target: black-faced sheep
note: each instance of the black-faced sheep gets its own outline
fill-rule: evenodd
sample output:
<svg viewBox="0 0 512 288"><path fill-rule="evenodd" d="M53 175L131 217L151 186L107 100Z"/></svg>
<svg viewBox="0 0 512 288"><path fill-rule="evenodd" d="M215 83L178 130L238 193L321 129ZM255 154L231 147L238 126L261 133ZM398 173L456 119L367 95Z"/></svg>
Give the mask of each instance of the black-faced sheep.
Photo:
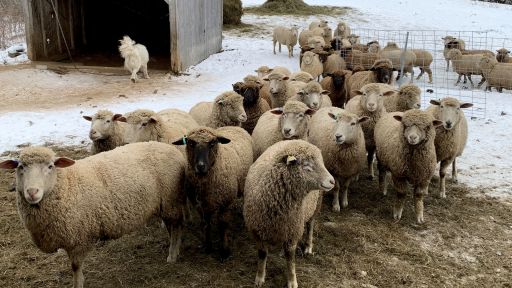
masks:
<svg viewBox="0 0 512 288"><path fill-rule="evenodd" d="M307 139L310 117L314 114L314 110L310 109L302 102L290 100L285 105L283 108L278 108L265 112L260 118L253 131L252 136L254 147L254 156L256 160L266 149L275 143L283 140L298 139L308 140Z"/></svg>
<svg viewBox="0 0 512 288"><path fill-rule="evenodd" d="M125 123L127 119L120 114L115 114L107 110L100 110L92 116L83 116L84 119L91 122L91 127L89 133L89 137L92 141L91 153L95 154L106 151L112 150L117 147L130 142L130 131L128 125Z"/></svg>
<svg viewBox="0 0 512 288"><path fill-rule="evenodd" d="M137 79L137 73L139 70L143 72L144 78L149 79L147 68L147 64L149 60L149 55L147 50L145 46L141 44L137 44L128 36L124 36L123 39L119 40L120 43L119 50L121 54L121 57L125 59L124 63L124 67L131 73L131 80L134 84Z"/></svg>
<svg viewBox="0 0 512 288"><path fill-rule="evenodd" d="M243 122L241 127L251 134L258 120L263 113L270 110L270 106L264 99L260 98L260 90L262 86L261 84L253 82L244 83L239 81L238 90L239 91L235 91L244 97L243 102L244 109L247 116L247 121Z"/></svg>
<svg viewBox="0 0 512 288"><path fill-rule="evenodd" d="M212 240L211 233L213 216L217 216L222 245L220 253L223 260L231 255L231 238L230 230L232 219L232 205L237 196L242 193L245 183L245 178L253 157L252 152L252 141L250 135L244 130L238 127L223 127L216 130L206 127L200 127L191 131L184 138L174 141L173 145L185 145L188 165L186 169L186 180L185 185L188 197L192 204L197 207L198 211L201 216L204 227L204 249L208 252L212 252Z"/></svg>
<svg viewBox="0 0 512 288"><path fill-rule="evenodd" d="M370 118L368 120L361 124L364 133L366 150L367 152L367 160L370 180L374 178L374 171L373 162L375 151L374 129L376 124L381 117L386 114L386 110L384 106L384 98L395 92L391 87L385 84L372 83L364 86L359 90L355 91L357 95L347 103L345 109L349 112L353 113L361 117L366 116Z"/></svg>
<svg viewBox="0 0 512 288"><path fill-rule="evenodd" d="M371 83L378 83L391 84L393 79L392 75L394 70L393 65L390 60L386 59L375 60L375 62L370 70L371 71L364 71L355 73L346 81L347 89L348 96L346 100L348 100L356 95L356 91L360 89L365 85Z"/></svg>
<svg viewBox="0 0 512 288"><path fill-rule="evenodd" d="M267 253L270 245L282 245L287 262L287 288L298 288L295 270L295 255L298 242L303 236L305 224L307 226L305 254L312 254L314 221L321 202L321 191L328 191L332 189L335 183L333 178L324 166L322 155L319 149L313 145L301 140L291 140L277 143L268 149L251 167L247 176L244 198L244 206L243 213L246 227L255 239L258 252L258 261L255 285L259 288L265 281Z"/></svg>
<svg viewBox="0 0 512 288"><path fill-rule="evenodd" d="M143 227L154 216L161 217L166 226L170 236L168 262L175 262L178 256L181 240L183 210L186 198L183 191L183 185L185 173L185 161L182 155L176 148L166 144L152 142L130 144L77 161L66 158L58 158L52 150L42 147L31 147L23 149L18 160L8 160L0 163L1 169L16 169L16 193L18 212L35 245L45 253L55 253L59 249L65 250L68 254L73 272L73 288L82 288L84 280L83 271L83 263L87 254L99 240L115 239Z"/></svg>
<svg viewBox="0 0 512 288"><path fill-rule="evenodd" d="M424 223L423 206L423 198L428 192L429 183L435 171L436 165L436 156L434 143L435 139L435 127L441 124L441 121L436 120L428 113L415 109L404 112L394 112L385 114L379 121L375 127L375 136L379 173L379 189L385 195L387 191L386 172L390 171L397 194L397 198L393 210L393 217L397 220L401 219L405 199L409 183L414 189L416 219L419 224Z"/></svg>
<svg viewBox="0 0 512 288"><path fill-rule="evenodd" d="M326 76L320 83L323 89L327 90L333 106L342 108L345 106L347 95L346 87L345 82L352 76L352 72L348 70L340 70L332 73L327 74Z"/></svg>
<svg viewBox="0 0 512 288"><path fill-rule="evenodd" d="M472 103L461 103L456 98L447 97L440 100L430 100L431 105L426 111L432 115L434 119L442 120L442 124L436 128L435 147L437 162L441 162L439 171L440 179L439 191L442 198L446 198L445 178L446 174L446 170L452 163L452 180L457 183L456 157L461 156L466 145L468 134L468 126L464 113L461 109L472 107Z"/></svg>
<svg viewBox="0 0 512 288"><path fill-rule="evenodd" d="M311 119L311 126L308 141L318 147L322 152L325 165L331 174L335 177L337 184L333 191L334 196L332 204L334 211L339 212L340 210L339 190L342 189L342 207L348 207L348 189L350 184L359 174L365 166L366 153L364 135L360 124L370 119L366 116L360 117L356 115L339 108L332 107L328 108L323 108L316 112Z"/></svg>
<svg viewBox="0 0 512 288"><path fill-rule="evenodd" d="M246 121L247 117L243 105L243 97L234 91L229 91L223 93L215 98L214 102L201 102L197 104L190 109L189 114L196 120L198 124L214 128L226 126L241 126L241 123Z"/></svg>

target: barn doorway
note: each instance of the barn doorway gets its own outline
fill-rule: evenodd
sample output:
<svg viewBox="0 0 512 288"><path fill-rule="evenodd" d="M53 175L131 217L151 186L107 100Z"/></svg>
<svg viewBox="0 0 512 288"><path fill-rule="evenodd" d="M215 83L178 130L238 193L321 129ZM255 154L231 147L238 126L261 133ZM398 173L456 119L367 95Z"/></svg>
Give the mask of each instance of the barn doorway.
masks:
<svg viewBox="0 0 512 288"><path fill-rule="evenodd" d="M119 39L126 35L130 36L133 40L146 46L150 55L150 61L148 65L150 69L169 69L170 63L170 35L169 6L164 0L154 1L124 0L88 0L83 2L82 37L82 46L76 60L86 65L121 66L123 61L118 52Z"/></svg>

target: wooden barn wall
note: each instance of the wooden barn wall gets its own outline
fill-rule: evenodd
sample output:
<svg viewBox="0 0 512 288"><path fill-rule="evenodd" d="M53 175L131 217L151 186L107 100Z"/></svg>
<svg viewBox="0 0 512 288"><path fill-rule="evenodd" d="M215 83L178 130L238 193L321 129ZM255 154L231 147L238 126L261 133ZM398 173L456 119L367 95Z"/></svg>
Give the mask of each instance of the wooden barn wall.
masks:
<svg viewBox="0 0 512 288"><path fill-rule="evenodd" d="M210 55L220 51L222 46L222 0L190 0L186 1L174 0L169 1L171 33L171 69L175 72L179 72L184 70L189 67L198 63L205 59Z"/></svg>

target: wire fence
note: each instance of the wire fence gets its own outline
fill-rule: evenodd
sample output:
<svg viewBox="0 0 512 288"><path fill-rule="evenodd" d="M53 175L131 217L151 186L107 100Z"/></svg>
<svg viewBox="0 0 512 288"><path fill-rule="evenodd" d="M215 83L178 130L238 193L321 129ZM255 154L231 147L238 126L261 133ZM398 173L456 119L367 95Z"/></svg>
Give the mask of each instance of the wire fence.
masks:
<svg viewBox="0 0 512 288"><path fill-rule="evenodd" d="M481 88L477 87L477 83L481 81L481 75L472 75L472 79L474 86L468 81L464 83L464 76L462 81L456 85L459 75L453 71L453 66L452 62L447 72L447 63L443 54L444 48L444 42L442 38L448 35L464 40L466 50L489 50L495 53L497 49L504 48L510 49L512 46L512 39L500 38L492 38L488 36L487 32L471 31L451 31L429 30L391 30L357 29L352 29L352 33L359 36L360 43L366 43L376 40L380 43L381 48L385 47L388 42L395 42L402 49L405 45L407 32L409 32L407 49L420 49L428 51L433 55L433 61L430 66L433 76L433 83L428 83L428 76L426 72L420 80L414 79L414 83L422 89L422 107L428 107L430 99L437 99L449 96L456 98L464 102L470 102L475 105L466 111L467 116L478 118L485 118L486 112L487 91L485 89L487 83L484 83ZM419 75L420 71L417 66L415 69L415 77Z"/></svg>

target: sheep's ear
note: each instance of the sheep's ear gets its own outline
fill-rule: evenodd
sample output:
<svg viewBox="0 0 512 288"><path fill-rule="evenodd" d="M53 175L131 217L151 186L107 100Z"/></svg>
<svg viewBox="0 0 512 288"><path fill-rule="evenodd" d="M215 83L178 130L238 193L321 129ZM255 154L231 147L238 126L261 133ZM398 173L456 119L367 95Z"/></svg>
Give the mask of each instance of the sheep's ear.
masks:
<svg viewBox="0 0 512 288"><path fill-rule="evenodd" d="M312 76L311 78L310 76L309 81L311 81L315 80Z"/></svg>
<svg viewBox="0 0 512 288"><path fill-rule="evenodd" d="M310 116L314 115L316 111L312 109L308 109L305 111L305 115L309 115Z"/></svg>
<svg viewBox="0 0 512 288"><path fill-rule="evenodd" d="M0 163L0 169L14 169L18 167L19 163L18 161L14 160L7 160Z"/></svg>
<svg viewBox="0 0 512 288"><path fill-rule="evenodd" d="M396 92L394 90L390 90L385 92L384 91L383 96L389 96L393 94L394 93Z"/></svg>
<svg viewBox="0 0 512 288"><path fill-rule="evenodd" d="M393 118L396 119L396 120L401 122L402 120L402 116L400 115L394 115Z"/></svg>
<svg viewBox="0 0 512 288"><path fill-rule="evenodd" d="M436 100L432 99L431 101L430 99L430 104L438 106L442 105L441 104L439 100Z"/></svg>
<svg viewBox="0 0 512 288"><path fill-rule="evenodd" d="M286 76L281 79L283 80L289 80L289 78L290 77Z"/></svg>
<svg viewBox="0 0 512 288"><path fill-rule="evenodd" d="M122 116L118 118L117 117L116 121L123 122L125 122L126 124L127 120L126 117Z"/></svg>
<svg viewBox="0 0 512 288"><path fill-rule="evenodd" d="M113 114L112 120L115 121L120 121L119 119L123 117L122 114L115 114L114 116Z"/></svg>
<svg viewBox="0 0 512 288"><path fill-rule="evenodd" d="M152 118L151 116L148 122L149 123L156 123L159 121L155 118L154 117L153 115Z"/></svg>
<svg viewBox="0 0 512 288"><path fill-rule="evenodd" d="M294 156L292 155L288 155L283 157L283 162L287 164L286 165L290 166L291 165L296 165L298 163L298 159Z"/></svg>
<svg viewBox="0 0 512 288"><path fill-rule="evenodd" d="M218 137L217 138L218 142L222 144L227 144L231 142L231 140L227 138L220 136Z"/></svg>
<svg viewBox="0 0 512 288"><path fill-rule="evenodd" d="M460 106L460 108L468 108L473 106L473 104L471 103L462 103Z"/></svg>
<svg viewBox="0 0 512 288"><path fill-rule="evenodd" d="M370 119L368 116L362 116L361 118L360 116L357 122L358 123L360 124L365 122Z"/></svg>
<svg viewBox="0 0 512 288"><path fill-rule="evenodd" d="M88 121L92 121L92 117L90 116L83 116L84 119Z"/></svg>
<svg viewBox="0 0 512 288"><path fill-rule="evenodd" d="M333 75L334 74L330 73L325 74L329 77L333 77Z"/></svg>
<svg viewBox="0 0 512 288"><path fill-rule="evenodd" d="M223 106L224 105L224 101L222 100L218 100L217 102L216 100L216 104Z"/></svg>
<svg viewBox="0 0 512 288"><path fill-rule="evenodd" d="M363 95L364 93L362 91L358 90L353 90L352 93L354 93L356 95Z"/></svg>
<svg viewBox="0 0 512 288"><path fill-rule="evenodd" d="M336 120L337 120L337 119L336 115L330 112L328 112L328 116L333 119Z"/></svg>
<svg viewBox="0 0 512 288"><path fill-rule="evenodd" d="M271 80L267 77L266 77L262 79L264 80L262 81L267 81L267 82Z"/></svg>
<svg viewBox="0 0 512 288"><path fill-rule="evenodd" d="M65 168L73 165L74 163L75 165L75 161L71 159L63 157L59 157L61 158L57 158L54 162L55 167L61 168Z"/></svg>
<svg viewBox="0 0 512 288"><path fill-rule="evenodd" d="M273 69L268 69L268 72L266 73L270 73L275 69L271 68Z"/></svg>
<svg viewBox="0 0 512 288"><path fill-rule="evenodd" d="M186 145L187 143L187 139L186 141L187 137L185 136L183 136L183 137L179 139L174 141L174 142L171 143L174 145Z"/></svg>
<svg viewBox="0 0 512 288"><path fill-rule="evenodd" d="M276 115L280 115L283 114L283 109L284 108L280 107L278 108L277 108L270 110L271 113Z"/></svg>
<svg viewBox="0 0 512 288"><path fill-rule="evenodd" d="M329 95L330 93L330 92L326 90L322 90L321 93L323 95Z"/></svg>
<svg viewBox="0 0 512 288"><path fill-rule="evenodd" d="M437 127L443 124L443 122L439 120L433 120L433 122L432 122L434 127Z"/></svg>

